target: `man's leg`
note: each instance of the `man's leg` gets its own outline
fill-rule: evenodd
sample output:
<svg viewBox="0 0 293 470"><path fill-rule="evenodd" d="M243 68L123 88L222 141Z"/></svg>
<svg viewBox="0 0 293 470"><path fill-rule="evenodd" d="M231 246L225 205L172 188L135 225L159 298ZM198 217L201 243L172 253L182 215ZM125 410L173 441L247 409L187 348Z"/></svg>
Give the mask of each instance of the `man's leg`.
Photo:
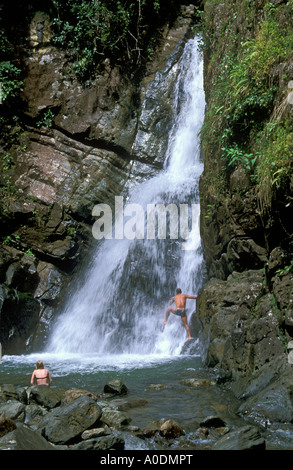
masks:
<svg viewBox="0 0 293 470"><path fill-rule="evenodd" d="M173 314L175 310L174 307L170 307L166 310L164 324L166 324L168 320L169 316L172 311Z"/></svg>
<svg viewBox="0 0 293 470"><path fill-rule="evenodd" d="M187 316L185 315L181 317L183 324L187 332L188 336L189 341L191 339L192 339L190 332L189 325L188 327L187 320Z"/></svg>

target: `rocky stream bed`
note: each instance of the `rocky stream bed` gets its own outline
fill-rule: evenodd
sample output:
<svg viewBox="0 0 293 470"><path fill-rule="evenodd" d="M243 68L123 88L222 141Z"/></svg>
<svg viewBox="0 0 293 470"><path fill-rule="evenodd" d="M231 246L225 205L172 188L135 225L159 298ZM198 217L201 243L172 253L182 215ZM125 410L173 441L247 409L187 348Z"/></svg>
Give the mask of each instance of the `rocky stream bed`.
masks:
<svg viewBox="0 0 293 470"><path fill-rule="evenodd" d="M240 383L228 384L222 373L207 371L185 374L185 378L171 387L174 397L173 406L173 416L163 417L163 406L161 419L150 422L148 418L148 408L153 406L149 396L154 402L164 398L164 392L170 385L163 383L150 384L144 396L138 396L119 379L110 380L97 394L80 388L66 389L45 386L33 387L22 387L12 384L0 385L0 450L88 450L111 451L143 450L162 451L235 450L269 450L290 449L293 435L293 427L290 423L290 411L292 407L288 402L291 388L288 384L290 371L283 363L284 376L282 382L266 388L266 396L257 393L257 384L252 381L244 394ZM178 419L175 403L181 399L180 395L189 394L190 409L185 410L190 419ZM262 377L263 382L269 379L269 372ZM191 398L196 398L197 411ZM212 414L208 414L213 409L217 411ZM275 417L275 422L269 420Z"/></svg>

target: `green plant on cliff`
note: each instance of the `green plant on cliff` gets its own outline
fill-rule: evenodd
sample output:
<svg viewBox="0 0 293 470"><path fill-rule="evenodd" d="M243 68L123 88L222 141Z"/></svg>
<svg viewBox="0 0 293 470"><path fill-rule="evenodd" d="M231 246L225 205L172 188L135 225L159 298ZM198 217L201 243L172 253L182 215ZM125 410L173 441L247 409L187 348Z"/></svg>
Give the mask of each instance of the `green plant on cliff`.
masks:
<svg viewBox="0 0 293 470"><path fill-rule="evenodd" d="M10 61L5 61L0 62L0 86L1 84L0 93L0 103L2 104L10 98L14 98L18 96L20 91L22 90L23 82L20 78L21 74L21 70L17 67Z"/></svg>
<svg viewBox="0 0 293 470"><path fill-rule="evenodd" d="M278 189L291 173L293 168L293 124L292 119L285 119L287 120L276 121L274 128L271 128L270 123L265 126L264 131L259 134L255 142L254 147L259 149L259 155L260 155L256 172L259 187L264 199L264 203L269 202L265 200L267 194L275 187Z"/></svg>
<svg viewBox="0 0 293 470"><path fill-rule="evenodd" d="M49 110L44 113L42 118L36 123L37 127L39 127L43 126L48 128L52 127L54 118L55 117L53 111L49 109Z"/></svg>
<svg viewBox="0 0 293 470"><path fill-rule="evenodd" d="M222 149L225 154L227 161L228 166L235 166L241 164L246 170L253 171L257 158L257 154L249 153L246 152L240 149L237 144L234 144L234 146L228 147L223 147Z"/></svg>
<svg viewBox="0 0 293 470"><path fill-rule="evenodd" d="M86 0L79 1L69 0L62 2L58 0L52 0L56 10L56 15L54 20L55 36L53 41L56 45L73 50L73 70L79 79L84 80L90 77L98 63L106 58L134 68L140 65L151 53L150 48L154 47L162 21L166 21L166 17L175 17L179 4L174 0L117 0L94 0L90 1Z"/></svg>
<svg viewBox="0 0 293 470"><path fill-rule="evenodd" d="M230 100L227 111L229 114L227 117L230 125L234 131L241 130L249 128L253 125L257 125L259 121L267 117L271 111L274 98L278 89L277 84L272 77L271 71L274 66L286 60L292 56L293 40L293 33L292 28L287 30L280 27L276 20L271 18L262 23L255 38L243 43L241 52L230 72L229 77Z"/></svg>
<svg viewBox="0 0 293 470"><path fill-rule="evenodd" d="M256 35L241 43L237 32L236 21L240 22L236 11L227 21L226 27L222 32L225 38L225 44L211 24L211 19L206 20L211 28L210 34L204 33L205 46L211 51L210 63L219 70L209 95L209 106L202 131L203 145L205 149L223 157L222 166L228 174L233 167L242 166L252 174L254 180L263 193L273 186L278 186L292 168L292 125L272 113L276 106L279 90L279 74L275 72L278 66L293 59L293 23L286 17L293 14L293 2L291 1L277 6L269 2L264 6L263 13L264 18L255 29ZM246 35L250 28L245 18L241 38ZM249 10L253 7L246 1L245 17L249 17ZM207 12L214 6L213 1L206 1Z"/></svg>
<svg viewBox="0 0 293 470"><path fill-rule="evenodd" d="M21 78L21 69L14 63L13 56L13 48L8 39L4 24L3 17L1 21L2 8L0 5L0 105L4 105L12 99L18 96L23 86L23 82Z"/></svg>

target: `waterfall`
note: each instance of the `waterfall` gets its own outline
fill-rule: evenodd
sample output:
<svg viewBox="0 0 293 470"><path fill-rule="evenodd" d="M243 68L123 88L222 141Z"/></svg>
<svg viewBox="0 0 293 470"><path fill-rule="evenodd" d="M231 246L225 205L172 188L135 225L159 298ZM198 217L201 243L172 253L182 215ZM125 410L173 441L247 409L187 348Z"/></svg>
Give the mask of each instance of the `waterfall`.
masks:
<svg viewBox="0 0 293 470"><path fill-rule="evenodd" d="M196 295L201 284L203 260L199 228L199 204L198 183L203 167L200 157L200 141L198 136L204 117L203 66L201 54L198 49L199 38L188 40L178 67L180 72L176 85L174 105L174 123L170 133L164 168L153 177L130 189L126 197L118 196L116 201L123 209L125 235L121 237L121 218L116 223L116 235L100 243L82 280L70 294L66 307L57 320L47 346L47 350L54 353L78 353L158 355L170 356L179 354L187 338L186 332L179 317L170 315L167 325L163 327L163 320L170 298L174 296L176 287L180 287L185 294ZM160 204L174 209L173 213L166 213L165 236L149 237L148 208ZM178 214L178 236L172 236L171 223ZM188 320L195 309L195 300L187 300ZM134 225L133 210L143 208L143 213ZM157 230L162 218L154 223ZM185 222L184 237L181 232Z"/></svg>

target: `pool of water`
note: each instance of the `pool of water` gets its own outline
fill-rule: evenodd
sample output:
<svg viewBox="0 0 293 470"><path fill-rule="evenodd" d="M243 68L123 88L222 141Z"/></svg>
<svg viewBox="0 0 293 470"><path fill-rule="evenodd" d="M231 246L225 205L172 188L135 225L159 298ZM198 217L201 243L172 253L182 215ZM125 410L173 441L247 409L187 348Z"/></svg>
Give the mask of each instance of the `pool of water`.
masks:
<svg viewBox="0 0 293 470"><path fill-rule="evenodd" d="M143 429L151 427L154 422L163 419L173 419L181 425L186 433L183 441L195 449L208 448L212 443L211 439L204 440L198 433L200 422L207 416L216 415L221 417L231 430L248 423L236 415L239 403L228 390L215 384L215 378L213 372L204 368L200 357L192 355L181 355L173 357L169 357L162 355L117 355L77 354L58 355L41 353L37 354L13 356L3 356L0 366L0 384L12 384L22 386L29 386L31 376L37 360L43 360L46 367L50 370L53 380L52 388L65 389L80 388L102 395L105 384L112 379L120 379L127 387L129 391L127 398L131 400L139 398L147 401L144 405L126 410L132 419L131 424ZM276 449L293 449L293 425L275 425L265 431L267 448ZM125 437L126 449L133 450L144 448L147 444L128 433ZM184 384L184 380L189 378L206 379L210 385L199 387L192 387Z"/></svg>
<svg viewBox="0 0 293 470"><path fill-rule="evenodd" d="M233 411L233 399L219 387L214 385L196 388L184 385L183 380L190 378L208 378L208 372L201 367L201 359L197 356L180 356L176 357L133 355L101 356L93 354L81 355L75 355L31 354L33 355L4 356L0 365L0 384L9 383L21 386L29 386L31 375L37 360L41 359L50 371L53 379L52 387L64 389L80 388L102 395L104 386L110 379L120 379L129 388L128 399L141 398L146 400L146 404L126 411L132 418L131 424L143 428L148 428L155 421L162 419L175 419L187 432L194 432L198 427L201 420L206 416L219 414L231 424L236 420Z"/></svg>

